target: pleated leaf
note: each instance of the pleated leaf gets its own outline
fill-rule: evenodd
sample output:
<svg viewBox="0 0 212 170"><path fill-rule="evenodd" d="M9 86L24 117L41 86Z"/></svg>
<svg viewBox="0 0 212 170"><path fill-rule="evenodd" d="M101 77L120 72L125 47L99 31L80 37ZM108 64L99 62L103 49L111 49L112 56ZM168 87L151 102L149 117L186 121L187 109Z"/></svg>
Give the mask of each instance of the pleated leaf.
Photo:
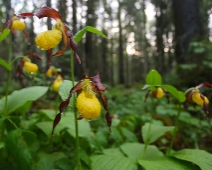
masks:
<svg viewBox="0 0 212 170"><path fill-rule="evenodd" d="M121 156L103 155L96 155L91 157L92 163L92 170L137 170L137 166L135 162L129 158L128 158Z"/></svg>
<svg viewBox="0 0 212 170"><path fill-rule="evenodd" d="M12 166L15 169L27 170L30 169L31 165L33 162L33 153L35 153L36 149L35 144L36 146L36 134L35 134L32 132L24 130L14 130L10 132L9 133L7 136L6 142L5 142L8 153L12 158L14 163Z"/></svg>
<svg viewBox="0 0 212 170"><path fill-rule="evenodd" d="M167 157L161 157L161 158L153 160L138 160L138 162L141 166L145 168L145 170L197 170L200 168L198 168L192 164L188 162L180 160L174 159Z"/></svg>
<svg viewBox="0 0 212 170"><path fill-rule="evenodd" d="M145 124L142 128L142 137L145 142L149 141L148 142L149 144L154 142L159 138L165 134L165 133L173 130L174 128L174 126L160 126L152 124L150 126L150 123L145 123Z"/></svg>
<svg viewBox="0 0 212 170"><path fill-rule="evenodd" d="M62 114L61 120L55 129L55 135L59 135L59 134L62 130L66 129L69 134L74 137L75 137L75 121L78 121L79 129L79 136L84 137L90 137L91 133L91 129L88 121L84 119L80 120L75 120L73 112L65 112L65 114ZM53 121L48 121L46 122L39 122L35 125L39 128L48 136L50 136L52 131L53 123Z"/></svg>
<svg viewBox="0 0 212 170"><path fill-rule="evenodd" d="M41 97L42 96L47 92L48 87L38 86L32 86L34 87L29 87L14 91L11 95L8 96L8 100L7 104L6 111L8 114L14 111L18 108L23 105L27 102L30 101L34 101ZM1 99L0 102L1 109L5 108L4 107L5 99L5 97ZM1 111L3 111L2 109Z"/></svg>
<svg viewBox="0 0 212 170"><path fill-rule="evenodd" d="M125 143L120 146L122 152L128 157L132 159L137 159L141 158L144 150L145 145L144 144L136 143ZM160 152L156 146L151 146L150 144L147 148L147 149L143 158L149 159L153 159L154 157L158 157L163 156L163 153L161 151Z"/></svg>
<svg viewBox="0 0 212 170"><path fill-rule="evenodd" d="M172 155L173 156L179 159L188 161L193 163L197 165L202 169L200 170L211 170L212 168L212 154L209 153L203 150L189 149L184 149L182 150L181 150L177 152Z"/></svg>
<svg viewBox="0 0 212 170"><path fill-rule="evenodd" d="M87 26L75 34L74 39L74 40L77 44L83 37L86 32L89 32L94 33L100 35L105 38L106 38L106 34L105 36L102 32L95 28L91 26Z"/></svg>

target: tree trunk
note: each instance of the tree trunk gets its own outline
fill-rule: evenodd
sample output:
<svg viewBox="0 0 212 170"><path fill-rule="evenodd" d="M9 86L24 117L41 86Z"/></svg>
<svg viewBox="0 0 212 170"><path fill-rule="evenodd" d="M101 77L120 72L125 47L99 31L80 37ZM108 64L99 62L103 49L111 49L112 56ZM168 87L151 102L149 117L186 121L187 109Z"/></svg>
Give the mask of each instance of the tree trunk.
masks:
<svg viewBox="0 0 212 170"><path fill-rule="evenodd" d="M52 29L51 18L49 17L47 17L47 26L48 30L51 30ZM51 0L46 0L46 5L49 7L51 7Z"/></svg>
<svg viewBox="0 0 212 170"><path fill-rule="evenodd" d="M93 45L94 41L92 39L93 36L92 33L88 32L86 34L85 51L85 60L86 68L85 73L91 76L95 74L96 74L95 67L97 65L95 57L93 51ZM87 3L87 16L86 26L95 26L95 18L94 14L95 8L95 2L94 0L90 1L88 0Z"/></svg>
<svg viewBox="0 0 212 170"><path fill-rule="evenodd" d="M73 17L72 15L73 24L72 22L73 31L72 31L74 35L77 31L77 26L76 28L77 24L77 15L76 17L77 11L76 12L77 7L76 0L72 0L72 13Z"/></svg>
<svg viewBox="0 0 212 170"><path fill-rule="evenodd" d="M124 74L124 58L123 49L123 45L122 28L121 13L121 4L120 0L118 0L118 5L119 3L118 10L118 19L119 35L119 49L118 47L119 55L119 59L118 61L119 65L118 63L119 67L119 82L120 84L124 84L125 83Z"/></svg>
<svg viewBox="0 0 212 170"><path fill-rule="evenodd" d="M163 72L165 71L165 63L164 46L164 42L163 37L165 34L164 35L164 30L167 26L166 22L166 15L165 17L166 12L165 12L167 7L166 3L163 1L159 1L159 3L156 3L156 29L156 39L157 51L156 55L157 59L156 67L158 71L162 73Z"/></svg>
<svg viewBox="0 0 212 170"><path fill-rule="evenodd" d="M175 49L175 54L177 63L180 64L185 62L185 58L188 53L189 44L194 38L198 38L202 31L201 32L202 29L200 24L200 20L199 7L198 0L173 0L174 23L175 27L175 44L176 42Z"/></svg>

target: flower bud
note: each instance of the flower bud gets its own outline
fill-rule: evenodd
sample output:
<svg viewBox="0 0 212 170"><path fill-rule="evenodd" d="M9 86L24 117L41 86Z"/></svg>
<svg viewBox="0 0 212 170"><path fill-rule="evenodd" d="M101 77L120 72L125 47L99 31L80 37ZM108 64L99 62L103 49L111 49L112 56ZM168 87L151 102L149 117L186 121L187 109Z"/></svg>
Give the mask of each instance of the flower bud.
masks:
<svg viewBox="0 0 212 170"><path fill-rule="evenodd" d="M85 118L89 120L93 118L96 119L98 118L101 112L101 105L99 101L93 93L93 95L89 95L89 97L86 97L86 95L84 91L83 91L78 95L76 104L78 111L78 113L84 117Z"/></svg>
<svg viewBox="0 0 212 170"><path fill-rule="evenodd" d="M153 93L154 96L159 99L163 97L164 96L164 92L162 88L161 89L160 87L156 89Z"/></svg>
<svg viewBox="0 0 212 170"><path fill-rule="evenodd" d="M37 47L40 48L42 49L40 50L47 50L53 48L59 44L62 38L62 34L60 30L54 29L53 30L49 30L41 33L37 36L35 40L36 42Z"/></svg>
<svg viewBox="0 0 212 170"><path fill-rule="evenodd" d="M38 71L38 66L36 64L26 61L24 64L24 68L30 73L34 73Z"/></svg>
<svg viewBox="0 0 212 170"><path fill-rule="evenodd" d="M50 66L46 73L47 76L50 77L54 75L55 71L54 72L54 67L52 66Z"/></svg>
<svg viewBox="0 0 212 170"><path fill-rule="evenodd" d="M12 28L16 30L24 30L25 28L25 23L19 20L16 20L12 21Z"/></svg>
<svg viewBox="0 0 212 170"><path fill-rule="evenodd" d="M192 95L192 100L197 104L201 106L203 106L203 105L204 101L206 102L208 105L209 101L208 99L205 95L204 97L204 100L203 102L203 99L202 99L199 91L195 91Z"/></svg>
<svg viewBox="0 0 212 170"><path fill-rule="evenodd" d="M53 88L57 93L59 91L59 87L62 83L63 82L63 78L59 75L58 75L53 84Z"/></svg>

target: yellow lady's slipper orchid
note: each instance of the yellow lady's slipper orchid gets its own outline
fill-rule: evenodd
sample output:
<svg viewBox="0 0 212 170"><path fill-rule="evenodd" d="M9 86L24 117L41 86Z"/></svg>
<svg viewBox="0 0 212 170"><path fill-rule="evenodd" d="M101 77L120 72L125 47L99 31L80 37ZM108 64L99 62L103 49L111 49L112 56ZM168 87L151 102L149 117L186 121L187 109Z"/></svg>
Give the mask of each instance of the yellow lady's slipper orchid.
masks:
<svg viewBox="0 0 212 170"><path fill-rule="evenodd" d="M201 95L199 91L195 91L192 95L192 100L197 104L201 106L203 106L204 101L208 104L209 102L208 98L205 96L204 95L204 100L201 98Z"/></svg>
<svg viewBox="0 0 212 170"><path fill-rule="evenodd" d="M54 75L55 73L55 68L52 66L50 66L46 72L46 76L50 77Z"/></svg>
<svg viewBox="0 0 212 170"><path fill-rule="evenodd" d="M18 76L20 74L24 76L25 76L25 72L31 73L32 74L38 71L39 68L38 68L37 64L31 62L30 58L28 57L32 56L35 57L39 60L43 60L42 59L38 54L34 53L27 53L29 54L25 54L27 55L21 59L17 67L16 76Z"/></svg>
<svg viewBox="0 0 212 170"><path fill-rule="evenodd" d="M107 112L105 116L107 123L111 133L111 129L110 129L112 121L112 118L109 112L107 105L107 99L101 92L105 91L106 89L102 84L100 78L100 74L96 74L98 75L92 77L84 76L83 79L74 86L72 88L66 100L65 100L60 104L59 111L54 120L52 132L52 134L54 134L54 130L56 126L57 126L61 119L62 112L67 108L70 102L70 98L72 97L72 94L76 92L78 96L77 97L76 106L77 110L80 115L76 120L80 120L84 118L89 120L98 118L101 112L101 105L99 101L96 96L97 95L98 95L100 100L102 101L103 107L106 111Z"/></svg>
<svg viewBox="0 0 212 170"><path fill-rule="evenodd" d="M25 28L25 23L17 19L16 18L13 22L12 20L12 28L16 30L24 30Z"/></svg>
<svg viewBox="0 0 212 170"><path fill-rule="evenodd" d="M83 91L78 95L77 100L76 106L78 110L78 113L81 115L85 118L89 120L93 119L97 119L99 116L101 112L101 105L99 101L94 94L90 94L89 97L87 97L85 92Z"/></svg>
<svg viewBox="0 0 212 170"><path fill-rule="evenodd" d="M37 64L36 64L26 61L24 64L24 68L30 73L34 73L38 71L38 67Z"/></svg>
<svg viewBox="0 0 212 170"><path fill-rule="evenodd" d="M154 96L159 99L163 97L164 96L164 92L162 88L161 89L160 87L156 89L153 93Z"/></svg>
<svg viewBox="0 0 212 170"><path fill-rule="evenodd" d="M51 61L50 57L53 56L61 56L66 50L69 45L74 52L74 55L79 63L81 63L81 61L79 57L76 52L77 44L74 40L73 37L72 33L69 28L68 25L63 22L61 17L57 10L54 9L46 6L44 6L33 15L36 16L40 19L45 17L49 17L54 19L58 22L53 26L53 29L51 30L46 31L40 34L36 39L36 43L39 48L41 48L41 50L47 50L47 59L50 64L51 62ZM54 54L52 55L52 48L56 46L60 43L61 39L63 39L64 44L64 48L59 50Z"/></svg>
<svg viewBox="0 0 212 170"><path fill-rule="evenodd" d="M62 38L62 34L61 31L60 31L56 29L52 29L54 30L49 30L41 33L37 36L35 40L36 42L37 47L41 48L41 50L48 50L52 48L53 48L59 44Z"/></svg>
<svg viewBox="0 0 212 170"><path fill-rule="evenodd" d="M57 93L59 90L59 86L62 84L63 80L62 76L60 75L58 75L55 80L53 84L53 88Z"/></svg>
<svg viewBox="0 0 212 170"><path fill-rule="evenodd" d="M186 92L186 102L184 103L188 103L192 104L192 102L190 101L192 101L197 104L203 107L206 115L208 119L209 113L209 99L204 95L202 93L200 89L203 88L212 88L212 84L211 84L207 82L203 82L196 86L188 89Z"/></svg>

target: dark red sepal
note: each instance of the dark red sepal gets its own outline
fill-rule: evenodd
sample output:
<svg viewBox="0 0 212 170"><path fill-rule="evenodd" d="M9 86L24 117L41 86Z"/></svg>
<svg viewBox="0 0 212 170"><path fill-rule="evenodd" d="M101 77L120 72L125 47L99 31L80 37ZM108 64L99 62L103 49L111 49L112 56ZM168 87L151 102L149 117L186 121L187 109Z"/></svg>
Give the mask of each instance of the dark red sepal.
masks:
<svg viewBox="0 0 212 170"><path fill-rule="evenodd" d="M56 20L60 19L58 20L62 20L60 15L57 10L54 9L46 6L43 7L38 11L34 14L36 16L40 19L44 17L49 17L55 19Z"/></svg>
<svg viewBox="0 0 212 170"><path fill-rule="evenodd" d="M61 113L58 113L55 118L54 120L52 132L52 135L54 135L54 130L56 126L57 126L61 119Z"/></svg>
<svg viewBox="0 0 212 170"><path fill-rule="evenodd" d="M30 39L28 33L26 29L23 30L23 31L28 43L29 45L30 43Z"/></svg>
<svg viewBox="0 0 212 170"><path fill-rule="evenodd" d="M212 88L212 84L211 84L207 82L204 82L195 87L198 89L203 87Z"/></svg>
<svg viewBox="0 0 212 170"><path fill-rule="evenodd" d="M144 102L146 102L147 98L148 98L149 94L151 91L152 90L148 90L148 91L145 96Z"/></svg>
<svg viewBox="0 0 212 170"><path fill-rule="evenodd" d="M112 133L111 127L112 121L112 117L108 111L105 116L107 123L107 124L109 128L110 133Z"/></svg>
<svg viewBox="0 0 212 170"><path fill-rule="evenodd" d="M100 77L100 73L99 72L96 76L92 77L91 78L92 81L98 89L100 91L104 91L107 89L102 85Z"/></svg>
<svg viewBox="0 0 212 170"><path fill-rule="evenodd" d="M39 60L43 60L42 56L41 58L39 54L32 52L31 53L27 53L26 56L31 56L35 57Z"/></svg>
<svg viewBox="0 0 212 170"><path fill-rule="evenodd" d="M19 64L18 64L15 77L19 76L20 75L26 76L25 75L25 73L23 71L24 62L24 58L22 58Z"/></svg>
<svg viewBox="0 0 212 170"><path fill-rule="evenodd" d="M50 65L51 63L51 61L52 49L48 49L50 50L47 50L47 60Z"/></svg>
<svg viewBox="0 0 212 170"><path fill-rule="evenodd" d="M82 120L84 118L81 114L76 120Z"/></svg>
<svg viewBox="0 0 212 170"><path fill-rule="evenodd" d="M32 13L22 13L20 14L15 15L17 16L17 17L25 19L25 18L34 16L34 14Z"/></svg>
<svg viewBox="0 0 212 170"><path fill-rule="evenodd" d="M208 107L208 104L206 103L205 98L203 94L200 94L200 96L203 101L203 106L207 119L209 115Z"/></svg>
<svg viewBox="0 0 212 170"><path fill-rule="evenodd" d="M66 49L62 49L64 50L60 50L56 52L53 56L59 56L63 55Z"/></svg>
<svg viewBox="0 0 212 170"><path fill-rule="evenodd" d="M74 53L74 55L79 64L81 64L81 60L77 53Z"/></svg>

